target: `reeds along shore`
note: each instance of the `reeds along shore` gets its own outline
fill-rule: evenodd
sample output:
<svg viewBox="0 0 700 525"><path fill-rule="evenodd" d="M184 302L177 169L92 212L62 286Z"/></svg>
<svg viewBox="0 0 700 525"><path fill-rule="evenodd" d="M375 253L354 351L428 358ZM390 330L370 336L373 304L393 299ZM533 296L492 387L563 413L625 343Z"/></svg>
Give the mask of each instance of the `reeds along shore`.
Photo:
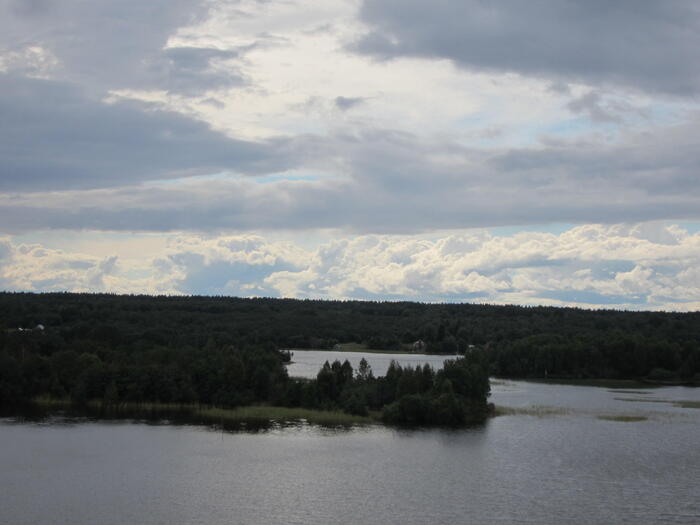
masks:
<svg viewBox="0 0 700 525"><path fill-rule="evenodd" d="M285 423L302 422L325 426L346 426L374 424L380 421L380 413L371 413L367 416L352 415L341 411L319 410L295 407L285 407L266 405L259 405L231 408L225 408L195 404L159 403L155 402L106 404L103 400L92 400L82 407L76 407L69 398L37 397L31 403L41 409L73 409L79 412L83 410L89 415L114 417L158 419L168 418L172 416L203 423L213 424L268 423Z"/></svg>

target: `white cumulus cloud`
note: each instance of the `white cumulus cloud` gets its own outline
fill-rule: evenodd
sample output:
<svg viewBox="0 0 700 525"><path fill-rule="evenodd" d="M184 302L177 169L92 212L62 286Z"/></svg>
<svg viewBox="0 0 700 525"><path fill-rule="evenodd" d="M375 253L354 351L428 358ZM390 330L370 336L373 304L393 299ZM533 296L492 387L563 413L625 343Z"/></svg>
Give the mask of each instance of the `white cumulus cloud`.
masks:
<svg viewBox="0 0 700 525"><path fill-rule="evenodd" d="M439 301L470 301L496 303L571 305L593 308L696 310L700 305L700 233L691 233L678 226L658 222L632 225L583 225L560 233L524 232L499 236L484 230L468 230L441 236L391 235L359 235L308 243L249 234L219 235L170 234L162 250L140 257L122 241L123 254L96 254L52 249L39 244L17 243L11 238L0 239L0 286L8 290L54 290L189 294L219 294L243 296L276 296L306 298Z"/></svg>

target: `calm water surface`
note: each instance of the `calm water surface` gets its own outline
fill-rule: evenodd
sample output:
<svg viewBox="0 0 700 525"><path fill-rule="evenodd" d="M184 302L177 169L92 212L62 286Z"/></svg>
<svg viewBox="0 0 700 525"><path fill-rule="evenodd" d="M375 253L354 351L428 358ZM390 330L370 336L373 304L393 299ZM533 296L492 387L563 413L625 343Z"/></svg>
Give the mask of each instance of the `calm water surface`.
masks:
<svg viewBox="0 0 700 525"><path fill-rule="evenodd" d="M388 354L353 352L340 352L317 350L293 350L292 363L288 365L288 372L290 376L297 377L315 378L325 361L331 363L336 360L343 361L348 360L356 371L363 356L367 360L372 369L375 376L381 376L385 375L391 361L395 360L402 366L421 366L426 363L437 369L442 367L445 360L457 358L454 356L450 356L419 354Z"/></svg>
<svg viewBox="0 0 700 525"><path fill-rule="evenodd" d="M171 523L290 523L299 524L402 523L700 523L700 409L681 406L673 402L700 401L700 390L682 387L626 390L507 381L494 384L492 400L517 414L493 418L483 426L462 430L397 430L379 426L338 430L301 425L279 426L262 433L229 433L207 427L143 423L135 421L103 422L55 417L36 422L0 418L0 523L16 524ZM601 419L635 415L646 420L629 422Z"/></svg>

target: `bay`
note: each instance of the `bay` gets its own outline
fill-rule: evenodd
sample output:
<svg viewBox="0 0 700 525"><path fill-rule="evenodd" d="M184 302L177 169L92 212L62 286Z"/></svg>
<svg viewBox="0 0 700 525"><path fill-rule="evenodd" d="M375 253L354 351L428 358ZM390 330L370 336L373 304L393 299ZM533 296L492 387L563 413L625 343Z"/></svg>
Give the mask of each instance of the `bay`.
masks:
<svg viewBox="0 0 700 525"><path fill-rule="evenodd" d="M465 429L397 429L377 425L345 429L323 428L302 423L274 425L262 432L228 432L207 426L133 420L103 421L55 415L39 420L0 417L0 522L13 524L172 523L285 523L300 524L403 523L699 523L700 514L700 390L686 387L642 388L612 388L494 380L491 399L505 415L491 418L486 424ZM392 358L370 353L367 360Z"/></svg>

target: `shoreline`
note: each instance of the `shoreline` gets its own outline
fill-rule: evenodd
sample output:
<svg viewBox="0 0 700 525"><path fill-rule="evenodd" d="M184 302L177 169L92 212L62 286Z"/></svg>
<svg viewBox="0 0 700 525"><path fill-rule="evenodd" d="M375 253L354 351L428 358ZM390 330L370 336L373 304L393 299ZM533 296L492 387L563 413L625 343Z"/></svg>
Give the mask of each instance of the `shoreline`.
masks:
<svg viewBox="0 0 700 525"><path fill-rule="evenodd" d="M347 428L378 426L389 428L419 429L436 428L468 428L476 424L482 424L492 417L497 416L496 407L490 402L481 410L471 412L463 425L456 426L428 425L406 425L389 423L383 420L381 411L371 411L365 416L354 415L338 410L328 410L268 405L254 405L231 408L226 408L188 403L169 403L147 402L142 403L126 402L106 405L102 400L92 400L81 406L73 403L67 398L37 397L20 406L1 412L0 417L20 417L28 419L41 419L54 415L79 418L84 417L98 421L119 420L136 420L159 421L169 424L197 424L216 427L234 431L247 430L262 430L281 426L306 424L330 428Z"/></svg>
<svg viewBox="0 0 700 525"><path fill-rule="evenodd" d="M449 356L460 357L464 354L424 353L413 352L406 350L388 350L376 349L354 348L330 349L315 349L293 348L285 348L280 350L286 352L308 352L315 351L339 353L357 353L380 354L394 354L420 356Z"/></svg>
<svg viewBox="0 0 700 525"><path fill-rule="evenodd" d="M39 411L65 410L76 415L94 416L98 419L122 419L139 418L168 420L171 415L176 423L179 418L186 422L190 422L227 427L243 428L251 426L254 428L289 423L305 423L323 426L353 426L381 424L380 413L371 413L367 416L359 416L337 411L267 405L254 405L231 408L226 408L188 403L170 403L148 402L140 403L128 402L106 405L100 400L92 400L83 406L76 405L68 399L39 397L31 400L25 407Z"/></svg>
<svg viewBox="0 0 700 525"><path fill-rule="evenodd" d="M519 381L546 384L552 384L576 386L588 386L614 389L623 388L632 388L651 389L663 387L678 386L682 386L692 388L700 387L700 383L679 380L677 381L662 381L650 380L645 378L629 379L601 378L577 378L555 377L542 378L524 377L492 376L492 383L499 381Z"/></svg>

